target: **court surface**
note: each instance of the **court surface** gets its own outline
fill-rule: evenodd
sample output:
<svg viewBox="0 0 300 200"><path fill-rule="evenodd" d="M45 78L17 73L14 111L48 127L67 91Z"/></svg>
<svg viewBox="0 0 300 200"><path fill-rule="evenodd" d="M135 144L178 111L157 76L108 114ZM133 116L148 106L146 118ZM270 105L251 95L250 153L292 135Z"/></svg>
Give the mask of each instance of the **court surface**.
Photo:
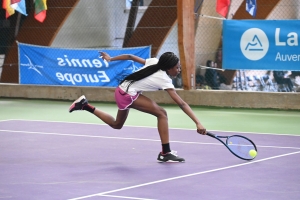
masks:
<svg viewBox="0 0 300 200"><path fill-rule="evenodd" d="M178 151L178 155L186 159L186 163L157 163L156 159L161 147L159 138L156 128L132 126L126 126L121 130L115 130L106 125L49 121L8 119L0 121L0 145L1 149L0 158L0 199L45 200L68 199L108 199L159 199L163 200L176 199L203 199L207 200L238 199L248 200L257 199L300 199L300 165L300 137L295 135L263 134L241 133L254 141L258 148L258 155L252 162L241 160L232 155L224 146L215 139L197 134L194 130L182 129L170 129L171 149ZM236 133L215 131L219 135L230 135Z"/></svg>

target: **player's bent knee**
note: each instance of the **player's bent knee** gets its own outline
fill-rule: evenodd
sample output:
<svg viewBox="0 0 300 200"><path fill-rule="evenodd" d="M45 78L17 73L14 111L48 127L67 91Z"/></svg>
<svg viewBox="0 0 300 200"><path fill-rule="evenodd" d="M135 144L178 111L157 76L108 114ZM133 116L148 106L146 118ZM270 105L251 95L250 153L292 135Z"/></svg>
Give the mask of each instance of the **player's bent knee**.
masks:
<svg viewBox="0 0 300 200"><path fill-rule="evenodd" d="M123 125L114 125L116 126L112 126L112 128L120 130L121 128L122 130Z"/></svg>
<svg viewBox="0 0 300 200"><path fill-rule="evenodd" d="M112 124L114 125L109 125L114 129L122 129L122 128L124 124Z"/></svg>
<svg viewBox="0 0 300 200"><path fill-rule="evenodd" d="M167 113L165 109L161 107L159 107L159 117L163 117L168 118Z"/></svg>

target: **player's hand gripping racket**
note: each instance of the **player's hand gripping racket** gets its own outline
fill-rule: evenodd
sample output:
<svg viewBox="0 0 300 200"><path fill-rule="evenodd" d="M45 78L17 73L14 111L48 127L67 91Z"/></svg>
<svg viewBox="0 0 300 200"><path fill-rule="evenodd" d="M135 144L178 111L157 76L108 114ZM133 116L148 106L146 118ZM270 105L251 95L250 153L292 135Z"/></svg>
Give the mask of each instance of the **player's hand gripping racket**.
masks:
<svg viewBox="0 0 300 200"><path fill-rule="evenodd" d="M251 140L246 137L240 135L224 136L219 136L210 132L207 132L207 135L218 140L226 146L230 152L239 158L245 160L252 160L256 157L257 153L257 149L255 144ZM225 142L221 139L226 139L226 141Z"/></svg>

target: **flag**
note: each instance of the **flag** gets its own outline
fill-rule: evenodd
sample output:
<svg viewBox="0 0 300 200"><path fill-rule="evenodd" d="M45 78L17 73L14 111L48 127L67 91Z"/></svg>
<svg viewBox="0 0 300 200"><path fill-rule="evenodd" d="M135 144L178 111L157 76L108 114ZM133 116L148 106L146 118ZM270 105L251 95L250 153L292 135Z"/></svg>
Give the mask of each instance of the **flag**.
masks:
<svg viewBox="0 0 300 200"><path fill-rule="evenodd" d="M257 6L256 4L256 0L246 0L246 11L251 15L253 16L251 17L255 17L256 15Z"/></svg>
<svg viewBox="0 0 300 200"><path fill-rule="evenodd" d="M14 14L15 12L15 11L11 6L11 0L3 0L3 4L2 5L3 9L7 10L6 11L6 19L10 16Z"/></svg>
<svg viewBox="0 0 300 200"><path fill-rule="evenodd" d="M27 16L25 1L26 0L11 0L11 7L13 8L20 13L26 16Z"/></svg>
<svg viewBox="0 0 300 200"><path fill-rule="evenodd" d="M11 0L11 4L15 4L21 1L22 0Z"/></svg>
<svg viewBox="0 0 300 200"><path fill-rule="evenodd" d="M42 22L44 21L46 17L46 12L47 8L46 1L48 0L35 0L35 11L34 16L37 21Z"/></svg>
<svg viewBox="0 0 300 200"><path fill-rule="evenodd" d="M217 12L218 13L224 17L226 18L229 8L230 2L230 0L217 0L216 10Z"/></svg>

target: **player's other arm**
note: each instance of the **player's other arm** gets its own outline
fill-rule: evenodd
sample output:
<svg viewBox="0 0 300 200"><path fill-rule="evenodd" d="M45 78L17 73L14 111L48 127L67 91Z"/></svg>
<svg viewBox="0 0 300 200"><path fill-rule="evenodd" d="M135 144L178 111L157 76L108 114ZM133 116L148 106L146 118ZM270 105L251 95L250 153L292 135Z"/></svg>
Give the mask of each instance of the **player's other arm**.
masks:
<svg viewBox="0 0 300 200"><path fill-rule="evenodd" d="M109 62L111 61L124 60L132 60L139 63L144 64L146 63L145 59L139 57L131 54L124 54L113 57L112 57L108 54L105 52L100 52L100 56L102 56L102 58Z"/></svg>
<svg viewBox="0 0 300 200"><path fill-rule="evenodd" d="M183 111L194 121L197 127L197 132L201 134L206 134L206 130L200 122L199 120L194 113L190 107L186 102L182 100L180 96L176 93L175 89L166 89L166 90L170 96Z"/></svg>

